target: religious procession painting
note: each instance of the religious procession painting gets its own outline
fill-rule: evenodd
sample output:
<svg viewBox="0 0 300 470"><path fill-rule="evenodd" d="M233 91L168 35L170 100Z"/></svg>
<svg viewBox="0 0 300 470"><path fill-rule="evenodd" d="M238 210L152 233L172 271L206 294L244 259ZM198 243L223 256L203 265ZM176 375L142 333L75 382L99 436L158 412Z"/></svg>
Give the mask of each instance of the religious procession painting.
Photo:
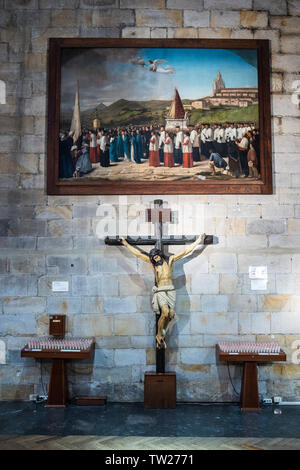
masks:
<svg viewBox="0 0 300 470"><path fill-rule="evenodd" d="M272 185L270 146L268 79L263 72L262 49L266 49L267 41L227 41L208 40L208 47L202 42L195 47L195 41L161 40L61 40L52 40L52 55L50 46L49 78L48 169L48 188L56 187L55 193L67 194L204 193L269 193ZM55 58L55 49L59 56L59 62ZM54 79L51 84L51 71Z"/></svg>

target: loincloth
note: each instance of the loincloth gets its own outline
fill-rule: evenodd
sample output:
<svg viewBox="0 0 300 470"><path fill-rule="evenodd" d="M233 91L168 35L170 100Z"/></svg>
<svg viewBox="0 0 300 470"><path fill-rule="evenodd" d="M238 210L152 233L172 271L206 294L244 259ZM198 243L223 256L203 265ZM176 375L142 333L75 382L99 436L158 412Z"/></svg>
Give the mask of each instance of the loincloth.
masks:
<svg viewBox="0 0 300 470"><path fill-rule="evenodd" d="M168 305L170 309L174 309L175 308L176 298L176 291L173 285L168 285L166 286L157 287L155 285L152 289L153 294L152 303L152 307L153 311L157 314L160 314L160 310L164 305Z"/></svg>

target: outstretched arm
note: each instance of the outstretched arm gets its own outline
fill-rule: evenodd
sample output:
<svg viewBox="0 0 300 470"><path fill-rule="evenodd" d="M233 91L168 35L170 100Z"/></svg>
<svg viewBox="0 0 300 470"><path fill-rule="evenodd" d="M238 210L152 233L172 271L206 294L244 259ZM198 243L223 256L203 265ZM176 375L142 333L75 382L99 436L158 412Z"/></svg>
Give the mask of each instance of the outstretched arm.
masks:
<svg viewBox="0 0 300 470"><path fill-rule="evenodd" d="M121 243L134 255L139 258L146 262L150 263L150 259L149 256L133 246L128 243L125 238L120 238Z"/></svg>
<svg viewBox="0 0 300 470"><path fill-rule="evenodd" d="M196 241L188 245L181 253L175 254L170 257L169 262L170 265L176 261L189 254L195 249L197 245L205 243L204 242L204 240L206 236L206 234L203 234L198 237Z"/></svg>

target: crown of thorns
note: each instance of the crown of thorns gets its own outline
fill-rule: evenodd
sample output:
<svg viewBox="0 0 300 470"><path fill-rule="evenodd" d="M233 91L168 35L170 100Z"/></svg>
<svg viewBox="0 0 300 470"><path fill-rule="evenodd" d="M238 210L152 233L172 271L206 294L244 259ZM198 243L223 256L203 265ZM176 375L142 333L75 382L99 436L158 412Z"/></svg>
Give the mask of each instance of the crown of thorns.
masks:
<svg viewBox="0 0 300 470"><path fill-rule="evenodd" d="M151 251L150 249L149 256L151 260L156 256L158 255L159 256L163 258L164 258L164 254L163 254L162 250L161 250L157 248L153 248Z"/></svg>

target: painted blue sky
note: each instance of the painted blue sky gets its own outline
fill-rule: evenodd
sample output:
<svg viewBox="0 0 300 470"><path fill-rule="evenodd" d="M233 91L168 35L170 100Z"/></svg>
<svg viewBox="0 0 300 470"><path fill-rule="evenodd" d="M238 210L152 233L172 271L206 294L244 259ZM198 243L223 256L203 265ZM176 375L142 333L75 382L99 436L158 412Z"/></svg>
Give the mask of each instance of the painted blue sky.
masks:
<svg viewBox="0 0 300 470"><path fill-rule="evenodd" d="M166 60L166 63L161 65L162 69L167 64L176 70L173 74L155 73L158 79L158 83L151 87L151 79L148 78L148 73L153 74L146 69L144 70L145 80L149 88L161 93L161 99L165 96L172 97L174 85L178 89L182 98L194 99L203 97L211 94L213 82L219 70L227 88L257 86L257 79L256 50L240 51L247 60L231 50L213 49L145 49L140 51L140 55L146 63L149 59L153 60L158 59ZM145 88L145 81L140 87ZM157 85L160 87L157 91Z"/></svg>
<svg viewBox="0 0 300 470"><path fill-rule="evenodd" d="M213 81L220 70L227 88L257 86L257 55L256 50L200 49L163 48L139 49L128 48L120 49L85 49L65 50L62 57L62 110L72 109L74 102L74 94L77 80L79 80L81 109L91 108L102 102L108 105L119 99L146 101L155 99L162 100L171 100L176 86L182 99L197 99L211 94ZM158 67L164 70L166 66L174 67L174 73L156 72L150 72L147 61L157 59L166 61Z"/></svg>

